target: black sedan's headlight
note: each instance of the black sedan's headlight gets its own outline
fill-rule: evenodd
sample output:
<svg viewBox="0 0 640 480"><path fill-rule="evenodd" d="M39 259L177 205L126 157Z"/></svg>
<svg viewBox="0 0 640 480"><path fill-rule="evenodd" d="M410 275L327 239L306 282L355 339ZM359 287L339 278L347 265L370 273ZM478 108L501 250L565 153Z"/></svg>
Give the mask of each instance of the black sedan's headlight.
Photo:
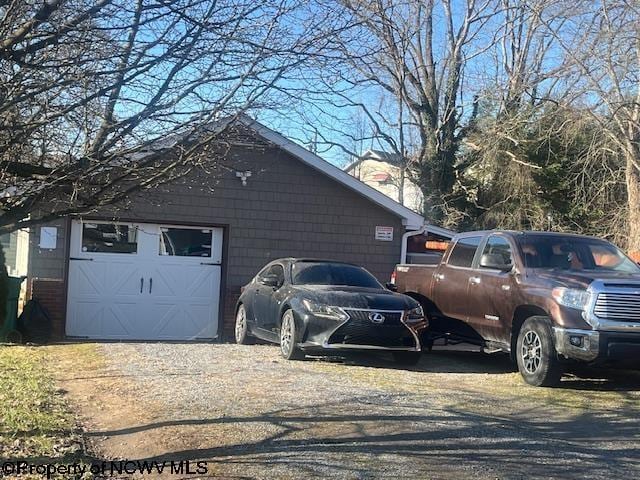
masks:
<svg viewBox="0 0 640 480"><path fill-rule="evenodd" d="M406 311L405 316L405 321L408 323L415 323L419 322L424 321L425 317L424 312L422 306L415 307L416 308Z"/></svg>
<svg viewBox="0 0 640 480"><path fill-rule="evenodd" d="M313 315L317 317L325 318L338 321L346 321L349 317L347 313L343 309L339 307L321 304L306 299L302 301L305 308Z"/></svg>

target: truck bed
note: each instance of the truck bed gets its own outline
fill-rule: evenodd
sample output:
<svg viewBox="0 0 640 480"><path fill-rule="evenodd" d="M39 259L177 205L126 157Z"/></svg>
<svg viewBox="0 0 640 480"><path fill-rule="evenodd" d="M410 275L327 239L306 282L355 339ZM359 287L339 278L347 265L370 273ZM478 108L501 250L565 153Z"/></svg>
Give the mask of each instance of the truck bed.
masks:
<svg viewBox="0 0 640 480"><path fill-rule="evenodd" d="M432 298L432 292L433 276L439 264L398 264L395 270L395 283L399 292L415 292L427 298Z"/></svg>

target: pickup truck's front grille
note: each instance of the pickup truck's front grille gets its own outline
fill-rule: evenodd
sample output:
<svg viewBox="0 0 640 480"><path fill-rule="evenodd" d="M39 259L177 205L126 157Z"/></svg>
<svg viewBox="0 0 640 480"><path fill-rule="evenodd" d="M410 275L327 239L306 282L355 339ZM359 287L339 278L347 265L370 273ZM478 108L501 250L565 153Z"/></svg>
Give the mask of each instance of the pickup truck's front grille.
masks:
<svg viewBox="0 0 640 480"><path fill-rule="evenodd" d="M636 322L640 321L640 293L600 293L597 298L594 309L594 313L598 318L603 319L621 321L631 321Z"/></svg>

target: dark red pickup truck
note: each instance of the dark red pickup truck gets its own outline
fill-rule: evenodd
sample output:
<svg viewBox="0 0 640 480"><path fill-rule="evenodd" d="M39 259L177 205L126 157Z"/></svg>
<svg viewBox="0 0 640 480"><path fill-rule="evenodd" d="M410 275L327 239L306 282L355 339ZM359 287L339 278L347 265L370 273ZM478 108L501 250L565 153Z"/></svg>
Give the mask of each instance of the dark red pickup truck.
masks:
<svg viewBox="0 0 640 480"><path fill-rule="evenodd" d="M559 381L567 361L594 363L623 362L632 367L640 366L640 267L611 243L593 237L545 232L479 231L460 234L453 238L439 264L435 265L402 264L397 266L392 279L398 290L419 300L430 319L430 339L443 336L480 345L487 350L510 352L526 382L536 386L551 385Z"/></svg>

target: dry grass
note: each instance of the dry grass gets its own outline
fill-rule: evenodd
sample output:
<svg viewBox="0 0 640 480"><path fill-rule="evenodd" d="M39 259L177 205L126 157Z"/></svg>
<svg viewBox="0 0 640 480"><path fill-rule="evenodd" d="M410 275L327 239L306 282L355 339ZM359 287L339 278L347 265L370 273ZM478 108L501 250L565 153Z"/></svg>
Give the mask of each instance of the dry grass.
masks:
<svg viewBox="0 0 640 480"><path fill-rule="evenodd" d="M2 382L0 389L0 456L7 458L27 458L56 457L66 453L70 447L68 439L74 436L74 420L63 399L61 392L57 390L47 366L49 358L45 349L37 347L7 346L0 346L0 375Z"/></svg>

